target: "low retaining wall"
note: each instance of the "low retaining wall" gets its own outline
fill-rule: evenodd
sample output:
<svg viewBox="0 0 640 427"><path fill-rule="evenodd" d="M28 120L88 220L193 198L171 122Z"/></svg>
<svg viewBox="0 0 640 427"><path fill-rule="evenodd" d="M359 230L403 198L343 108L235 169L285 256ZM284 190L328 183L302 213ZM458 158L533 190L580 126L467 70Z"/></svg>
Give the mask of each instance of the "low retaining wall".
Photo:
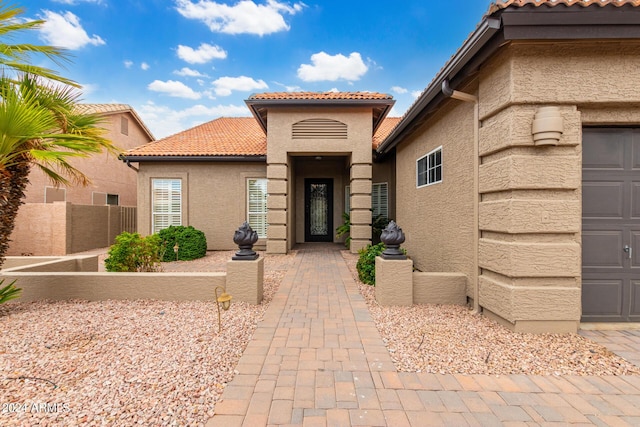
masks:
<svg viewBox="0 0 640 427"><path fill-rule="evenodd" d="M466 290L466 283L467 279L466 275L459 273L418 272L413 272L413 300L414 304L434 304L463 305L467 305Z"/></svg>
<svg viewBox="0 0 640 427"><path fill-rule="evenodd" d="M80 256L78 257L65 257L43 262L2 269L0 273L0 280L5 279L5 284L17 279L16 286L22 289L21 296L14 301L26 302L40 300L66 300L77 299L95 301L114 299L119 300L151 299L177 301L204 300L215 300L215 286L226 287L226 273L220 272L198 273L119 273L97 272L98 256ZM32 256L27 259L35 260Z"/></svg>
<svg viewBox="0 0 640 427"><path fill-rule="evenodd" d="M466 305L466 275L459 273L421 272L413 272L413 263L410 259L404 260L388 260L378 256L375 261L376 277L375 297L378 303L384 306L398 305L407 306L414 304L433 304Z"/></svg>

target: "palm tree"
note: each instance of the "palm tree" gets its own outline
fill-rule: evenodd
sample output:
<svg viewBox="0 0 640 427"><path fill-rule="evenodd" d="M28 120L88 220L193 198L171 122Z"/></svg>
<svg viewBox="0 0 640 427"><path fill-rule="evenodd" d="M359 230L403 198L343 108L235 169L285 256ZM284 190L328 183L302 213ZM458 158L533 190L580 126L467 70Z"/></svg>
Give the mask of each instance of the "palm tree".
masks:
<svg viewBox="0 0 640 427"><path fill-rule="evenodd" d="M23 10L5 5L0 0L0 67L4 73L0 77L0 267L3 262L18 211L23 199L31 167L39 167L56 185L71 182L84 185L88 183L87 177L72 165L71 160L77 157L83 157L106 150L116 152L111 142L102 137L104 130L99 127L100 117L92 114L79 114L76 108L80 93L76 89L78 85L51 70L30 65L28 53L41 53L53 59L66 57L63 51L52 47L28 45L7 45L1 39L15 32L36 28L42 21L21 22L15 21Z"/></svg>

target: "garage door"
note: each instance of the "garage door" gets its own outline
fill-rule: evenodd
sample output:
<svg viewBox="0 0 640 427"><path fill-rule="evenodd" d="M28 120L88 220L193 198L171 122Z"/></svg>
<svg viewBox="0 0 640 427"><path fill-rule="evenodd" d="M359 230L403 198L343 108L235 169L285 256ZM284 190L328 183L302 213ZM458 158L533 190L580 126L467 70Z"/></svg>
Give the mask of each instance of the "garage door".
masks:
<svg viewBox="0 0 640 427"><path fill-rule="evenodd" d="M583 201L582 224L582 309L583 321L604 321L619 322L640 321L640 129L622 128L584 128L583 133L583 176L582 197Z"/></svg>

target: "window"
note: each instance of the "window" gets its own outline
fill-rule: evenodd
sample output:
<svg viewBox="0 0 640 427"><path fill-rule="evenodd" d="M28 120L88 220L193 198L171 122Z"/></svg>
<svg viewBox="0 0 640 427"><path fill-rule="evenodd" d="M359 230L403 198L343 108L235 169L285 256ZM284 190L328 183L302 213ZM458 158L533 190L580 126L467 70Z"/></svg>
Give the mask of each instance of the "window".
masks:
<svg viewBox="0 0 640 427"><path fill-rule="evenodd" d="M252 229L257 232L258 236L262 238L266 237L268 224L267 223L267 179L247 179L247 212L248 222Z"/></svg>
<svg viewBox="0 0 640 427"><path fill-rule="evenodd" d="M177 226L182 225L182 192L180 179L152 179L152 232L155 233L172 225Z"/></svg>
<svg viewBox="0 0 640 427"><path fill-rule="evenodd" d="M372 186L372 215L374 219L380 216L388 219L388 183L374 183Z"/></svg>
<svg viewBox="0 0 640 427"><path fill-rule="evenodd" d="M442 181L442 147L439 147L421 158L417 160L417 187L428 185L440 182Z"/></svg>
<svg viewBox="0 0 640 427"><path fill-rule="evenodd" d="M115 194L107 194L106 197L106 204L109 205L119 205L119 195Z"/></svg>

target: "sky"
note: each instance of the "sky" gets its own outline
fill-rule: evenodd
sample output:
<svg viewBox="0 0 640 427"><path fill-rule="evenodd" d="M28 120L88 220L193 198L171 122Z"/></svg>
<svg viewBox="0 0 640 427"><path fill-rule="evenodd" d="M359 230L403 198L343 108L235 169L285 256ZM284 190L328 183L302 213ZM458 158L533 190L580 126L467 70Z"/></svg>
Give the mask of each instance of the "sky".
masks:
<svg viewBox="0 0 640 427"><path fill-rule="evenodd" d="M54 69L82 86L81 102L129 104L135 110L157 140L219 117L251 116L244 101L253 93L291 91L367 91L391 94L397 102L389 116L401 116L480 22L490 5L491 0L386 0L307 0L301 1L257 0L16 0L16 5L24 9L23 19L41 19L46 22L38 29L21 35L10 43L23 42L64 47L72 59L61 67L41 57L34 57L32 63Z"/></svg>

